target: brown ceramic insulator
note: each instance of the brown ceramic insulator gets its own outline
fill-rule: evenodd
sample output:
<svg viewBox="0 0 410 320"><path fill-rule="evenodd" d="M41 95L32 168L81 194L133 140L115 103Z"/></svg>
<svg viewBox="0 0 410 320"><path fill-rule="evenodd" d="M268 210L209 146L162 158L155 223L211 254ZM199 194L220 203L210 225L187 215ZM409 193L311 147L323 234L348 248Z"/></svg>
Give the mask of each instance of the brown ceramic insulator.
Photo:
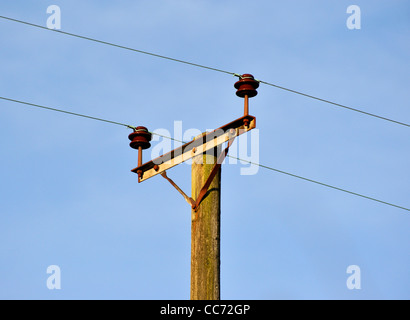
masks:
<svg viewBox="0 0 410 320"><path fill-rule="evenodd" d="M253 76L250 74L244 74L239 81L235 83L235 87L237 90L236 95L239 97L244 98L247 96L250 98L255 97L258 93L256 89L259 87L259 82L255 80Z"/></svg>
<svg viewBox="0 0 410 320"><path fill-rule="evenodd" d="M130 147L134 149L138 149L140 148L144 150L150 148L151 145L150 142L152 138L152 134L149 132L147 128L140 126L136 128L134 132L129 135L129 139L131 140Z"/></svg>

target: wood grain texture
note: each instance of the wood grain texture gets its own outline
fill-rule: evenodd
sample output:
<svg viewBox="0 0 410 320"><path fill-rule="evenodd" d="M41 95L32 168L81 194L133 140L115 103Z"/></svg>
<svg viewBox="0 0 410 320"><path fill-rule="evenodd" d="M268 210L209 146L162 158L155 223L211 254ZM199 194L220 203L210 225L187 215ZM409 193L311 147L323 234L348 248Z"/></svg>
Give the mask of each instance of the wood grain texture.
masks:
<svg viewBox="0 0 410 320"><path fill-rule="evenodd" d="M211 184L206 195L201 204L197 213L192 209L191 236L191 300L220 300L220 198L221 170L219 170ZM212 170L216 161L216 155L199 155L193 159L192 168L192 198L196 199Z"/></svg>

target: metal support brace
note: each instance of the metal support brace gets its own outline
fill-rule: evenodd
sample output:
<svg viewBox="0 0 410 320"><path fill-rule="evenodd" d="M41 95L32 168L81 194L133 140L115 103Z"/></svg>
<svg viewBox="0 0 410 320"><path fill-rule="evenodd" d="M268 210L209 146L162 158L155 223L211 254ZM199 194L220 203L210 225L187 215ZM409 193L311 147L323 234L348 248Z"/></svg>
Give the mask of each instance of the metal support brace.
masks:
<svg viewBox="0 0 410 320"><path fill-rule="evenodd" d="M228 141L228 144L224 151L220 154L209 176L201 190L196 201L190 197L188 197L184 191L182 191L172 179L168 178L166 171L161 172L161 176L165 179L183 196L185 200L191 207L196 212L197 212L201 203L205 196L208 191L209 187L214 179L217 173L221 167L222 163L227 155L231 146L235 139L234 137Z"/></svg>
<svg viewBox="0 0 410 320"><path fill-rule="evenodd" d="M175 187L175 188L184 198L193 209L196 204L194 200L190 197L189 197L175 184L173 180L167 177L166 171L165 171L161 173L161 176L171 183L171 185Z"/></svg>
<svg viewBox="0 0 410 320"><path fill-rule="evenodd" d="M235 135L233 138L229 140L228 144L224 151L220 154L217 160L217 162L213 168L208 178L200 192L197 199L195 205L191 208L193 208L195 212L197 212L199 208L200 204L205 196L209 188L209 187L213 180L215 176L221 167L222 163L227 155L232 144L235 138Z"/></svg>
<svg viewBox="0 0 410 320"><path fill-rule="evenodd" d="M180 193L195 212L199 211L199 207L207 192L212 182L220 168L229 151L229 149L235 140L235 136L229 140L227 146L223 152L219 156L216 163L211 172L200 192L196 201L189 197L176 185L174 181L167 176L166 171L160 173L163 178L170 182L173 187Z"/></svg>

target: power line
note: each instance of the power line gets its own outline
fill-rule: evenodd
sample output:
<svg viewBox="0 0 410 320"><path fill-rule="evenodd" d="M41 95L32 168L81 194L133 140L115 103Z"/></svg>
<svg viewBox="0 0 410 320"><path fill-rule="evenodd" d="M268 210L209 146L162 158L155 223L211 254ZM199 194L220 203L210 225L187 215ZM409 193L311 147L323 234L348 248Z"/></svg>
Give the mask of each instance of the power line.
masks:
<svg viewBox="0 0 410 320"><path fill-rule="evenodd" d="M77 113L72 112L60 109L53 108L40 105L32 103L22 101L8 98L4 97L0 97L0 99L7 101L13 102L30 106L34 107L48 110L52 111L71 115L90 119L103 122L124 126L131 129L135 129L135 127L130 125L125 124L113 121L95 117Z"/></svg>
<svg viewBox="0 0 410 320"><path fill-rule="evenodd" d="M401 122L391 119L384 117L371 113L361 110L350 107L334 102L327 100L314 96L294 90L280 86L267 82L258 80L260 81L259 82L270 86L296 94L312 99L343 108L356 112L363 114L383 120L387 121L404 126L409 127L410 127L410 125L406 123Z"/></svg>
<svg viewBox="0 0 410 320"><path fill-rule="evenodd" d="M336 190L356 196L369 200L384 204L390 206L398 208L403 210L410 211L410 209L387 202L374 198L361 194L344 189L327 184L314 180L297 175L280 170L264 165L252 162L253 161L245 160L231 156L227 156L250 164L259 166L259 167L279 173L283 174L299 179L320 185L329 188Z"/></svg>
<svg viewBox="0 0 410 320"><path fill-rule="evenodd" d="M50 29L46 27L39 25L20 20L15 19L3 16L0 16L0 18L11 21L50 31L58 32L58 33L90 41L123 49L131 51L164 59L197 67L214 71L236 76L237 74L227 71L195 63L178 59L145 51L125 46L116 44L113 43L92 38L55 29Z"/></svg>
<svg viewBox="0 0 410 320"><path fill-rule="evenodd" d="M387 202L374 198L361 194L337 187L314 180L310 179L280 170L264 165L252 162L252 161L242 159L228 155L228 157L244 162L254 165L256 165L262 168L286 175L329 188L353 195L369 200L373 201L397 208L408 211L410 211L410 209ZM122 123L104 119L59 109L22 101L20 100L12 99L0 96L0 99L7 101L21 104L34 107L52 111L71 115L85 118L117 125L124 126L131 129L136 129L135 127L127 124ZM181 143L185 144L186 142L170 137L152 132L152 134Z"/></svg>
<svg viewBox="0 0 410 320"><path fill-rule="evenodd" d="M109 42L100 40L63 31L54 29L50 29L46 27L28 22L3 16L0 16L0 18L10 21L19 23L38 28L45 30L57 32L66 35L90 41L123 49L168 60L193 66L239 77L241 77L239 74L232 72L199 64L170 57L149 52L116 44ZM351 107L318 97L298 91L281 86L268 82L260 80L256 80L263 84L274 87L279 89L329 104L335 106L376 118L382 120L408 127L410 127L410 124L395 120Z"/></svg>

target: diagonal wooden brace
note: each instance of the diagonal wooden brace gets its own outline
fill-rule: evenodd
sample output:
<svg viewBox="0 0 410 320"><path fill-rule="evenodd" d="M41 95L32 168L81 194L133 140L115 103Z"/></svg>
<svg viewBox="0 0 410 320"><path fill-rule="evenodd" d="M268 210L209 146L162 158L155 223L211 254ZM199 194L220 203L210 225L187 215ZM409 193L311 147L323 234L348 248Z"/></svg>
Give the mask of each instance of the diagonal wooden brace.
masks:
<svg viewBox="0 0 410 320"><path fill-rule="evenodd" d="M201 190L195 203L192 207L195 212L197 212L201 203L207 192L215 176L221 167L222 163L227 155L229 151L229 149L233 143L235 138L235 135L234 137L230 139L227 146L224 151L220 154L215 165Z"/></svg>

